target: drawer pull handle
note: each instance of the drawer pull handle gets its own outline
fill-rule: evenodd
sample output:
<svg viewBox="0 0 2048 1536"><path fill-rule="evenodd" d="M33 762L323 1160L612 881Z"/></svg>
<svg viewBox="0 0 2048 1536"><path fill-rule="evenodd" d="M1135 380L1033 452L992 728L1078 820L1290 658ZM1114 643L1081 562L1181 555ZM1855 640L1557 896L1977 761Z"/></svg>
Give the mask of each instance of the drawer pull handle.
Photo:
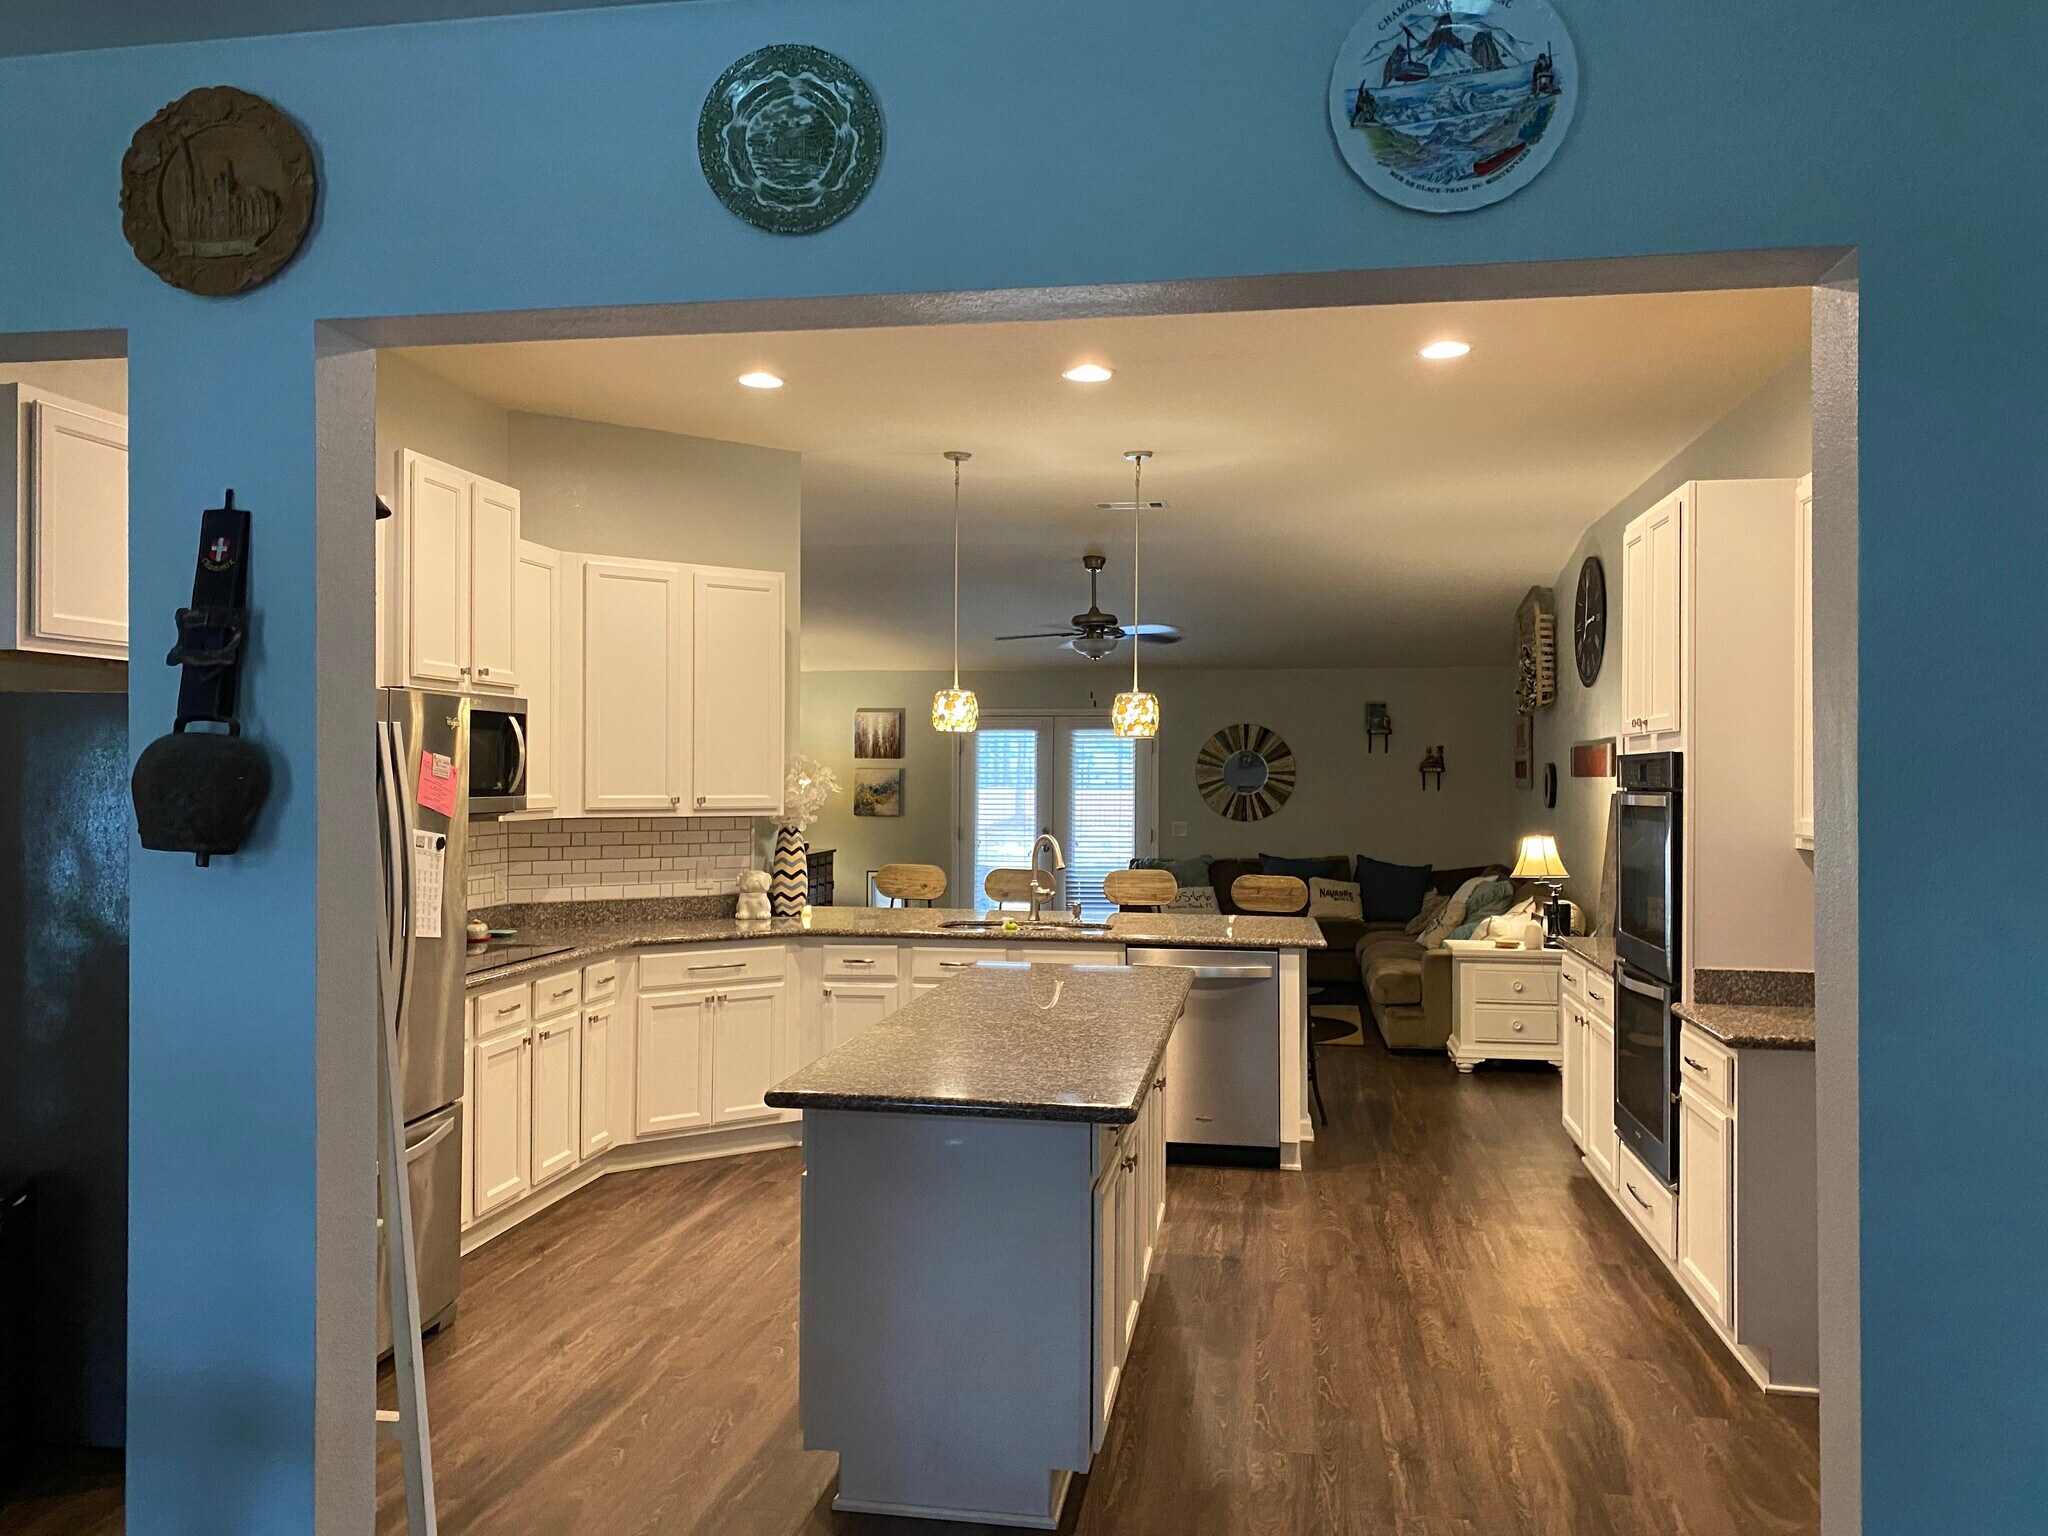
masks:
<svg viewBox="0 0 2048 1536"><path fill-rule="evenodd" d="M746 962L731 962L727 963L693 965L688 967L689 973L700 973L718 971L727 971L735 969L744 969Z"/></svg>
<svg viewBox="0 0 2048 1536"><path fill-rule="evenodd" d="M938 963L940 969L953 970L973 968L978 962L966 961L942 961Z"/></svg>
<svg viewBox="0 0 2048 1536"><path fill-rule="evenodd" d="M1687 1055L1682 1057L1686 1066L1703 1074L1708 1070L1704 1064Z"/></svg>
<svg viewBox="0 0 2048 1536"><path fill-rule="evenodd" d="M1630 1194L1645 1211L1649 1211L1653 1209L1649 1202L1645 1200L1636 1190L1632 1182L1624 1180L1625 1186Z"/></svg>
<svg viewBox="0 0 2048 1536"><path fill-rule="evenodd" d="M503 1017L518 1013L522 1006L519 1002L499 1007L496 1011L497 1016Z"/></svg>
<svg viewBox="0 0 2048 1536"><path fill-rule="evenodd" d="M1589 986L1587 989L1588 995L1593 1002L1600 1003L1604 1003L1605 999L1603 995L1594 990Z"/></svg>
<svg viewBox="0 0 2048 1536"><path fill-rule="evenodd" d="M849 967L873 967L877 962L871 958L845 958L840 962Z"/></svg>

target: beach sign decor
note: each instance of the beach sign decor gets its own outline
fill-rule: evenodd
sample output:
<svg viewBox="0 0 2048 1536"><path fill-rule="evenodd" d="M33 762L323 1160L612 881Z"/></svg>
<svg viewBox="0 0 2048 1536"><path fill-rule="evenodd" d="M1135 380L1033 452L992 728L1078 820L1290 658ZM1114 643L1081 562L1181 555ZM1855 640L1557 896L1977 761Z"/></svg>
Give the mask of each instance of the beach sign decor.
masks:
<svg viewBox="0 0 2048 1536"><path fill-rule="evenodd" d="M1402 206L1433 213L1467 212L1503 200L1538 176L1563 142L1574 116L1582 81L1577 56L1561 18L1547 0L1379 0L1355 25L1339 53L1331 80L1329 104L1333 131L1346 162L1373 191Z"/></svg>
<svg viewBox="0 0 2048 1536"><path fill-rule="evenodd" d="M828 227L852 212L872 187L882 158L884 134L880 110L866 81L844 59L812 46L785 44L763 48L739 60L722 74L703 102L697 143L702 169L713 191L733 214L762 231L784 235L811 234Z"/></svg>

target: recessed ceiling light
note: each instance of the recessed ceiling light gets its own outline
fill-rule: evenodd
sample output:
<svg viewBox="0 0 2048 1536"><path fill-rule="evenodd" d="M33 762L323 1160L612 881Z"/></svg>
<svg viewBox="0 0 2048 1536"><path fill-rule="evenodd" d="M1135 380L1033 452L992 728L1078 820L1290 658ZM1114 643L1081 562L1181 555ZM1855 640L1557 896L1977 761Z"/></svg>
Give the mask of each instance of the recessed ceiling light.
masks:
<svg viewBox="0 0 2048 1536"><path fill-rule="evenodd" d="M752 371L739 376L737 382L747 388L761 390L771 390L783 387L784 379L768 371Z"/></svg>
<svg viewBox="0 0 2048 1536"><path fill-rule="evenodd" d="M1462 341L1452 340L1440 340L1425 345L1420 351L1420 357L1430 360L1448 360L1463 357L1471 351L1470 344Z"/></svg>
<svg viewBox="0 0 2048 1536"><path fill-rule="evenodd" d="M1113 371L1099 364L1090 362L1077 365L1063 372L1062 377L1069 381L1079 383L1104 383L1113 377Z"/></svg>

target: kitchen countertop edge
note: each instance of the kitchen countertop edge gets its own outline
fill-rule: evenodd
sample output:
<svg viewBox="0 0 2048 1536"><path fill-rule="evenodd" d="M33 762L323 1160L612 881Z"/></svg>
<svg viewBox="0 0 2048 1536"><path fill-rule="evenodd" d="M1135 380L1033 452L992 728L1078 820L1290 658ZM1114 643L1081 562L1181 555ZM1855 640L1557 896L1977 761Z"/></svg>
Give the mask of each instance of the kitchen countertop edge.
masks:
<svg viewBox="0 0 2048 1536"><path fill-rule="evenodd" d="M1701 1029L1718 1042L1733 1049L1808 1051L1816 1049L1815 1011L1812 1007L1724 1004L1674 1003L1672 1011L1678 1018Z"/></svg>

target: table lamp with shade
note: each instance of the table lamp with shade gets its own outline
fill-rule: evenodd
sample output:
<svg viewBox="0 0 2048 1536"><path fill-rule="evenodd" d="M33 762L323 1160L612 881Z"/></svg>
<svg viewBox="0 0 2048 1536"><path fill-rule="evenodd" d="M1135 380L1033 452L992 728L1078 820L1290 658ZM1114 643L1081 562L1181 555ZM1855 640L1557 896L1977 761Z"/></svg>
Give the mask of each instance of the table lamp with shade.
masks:
<svg viewBox="0 0 2048 1536"><path fill-rule="evenodd" d="M1558 854L1555 838L1547 834L1530 834L1522 839L1518 860L1510 876L1514 880L1533 880L1544 884L1550 890L1550 900L1546 908L1546 930L1552 939L1561 938L1569 932L1569 907L1560 900L1561 884L1570 877Z"/></svg>

